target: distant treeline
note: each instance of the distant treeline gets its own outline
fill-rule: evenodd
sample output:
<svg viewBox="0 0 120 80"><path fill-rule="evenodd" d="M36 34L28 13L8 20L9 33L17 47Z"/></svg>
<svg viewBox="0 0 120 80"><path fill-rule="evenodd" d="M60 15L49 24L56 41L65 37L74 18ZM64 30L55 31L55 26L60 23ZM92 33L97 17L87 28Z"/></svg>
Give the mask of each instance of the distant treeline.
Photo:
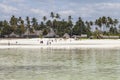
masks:
<svg viewBox="0 0 120 80"><path fill-rule="evenodd" d="M30 35L30 34L35 32L36 31L40 31L43 33L39 35L42 36L40 37L47 35L50 31L51 27L54 31L57 36L61 37L66 33L67 33L71 36L76 35L87 34L88 39L90 36L94 36L99 34L106 35L119 35L120 33L120 28L118 19L114 19L110 17L105 17L107 16L100 17L94 21L83 21L81 17L79 17L77 21L74 24L73 21L73 17L69 15L68 14L68 19L66 20L62 19L60 15L57 13L51 12L50 15L51 19L49 19L45 16L43 16L42 21L39 22L35 17L31 18L28 15L25 20L20 17L11 16L10 20L8 20L0 21L0 37L9 37L11 33L13 33L20 36L21 38L23 34L25 34L26 31L28 31L28 34L26 35ZM94 32L92 29L94 29L91 27L95 27L95 28Z"/></svg>

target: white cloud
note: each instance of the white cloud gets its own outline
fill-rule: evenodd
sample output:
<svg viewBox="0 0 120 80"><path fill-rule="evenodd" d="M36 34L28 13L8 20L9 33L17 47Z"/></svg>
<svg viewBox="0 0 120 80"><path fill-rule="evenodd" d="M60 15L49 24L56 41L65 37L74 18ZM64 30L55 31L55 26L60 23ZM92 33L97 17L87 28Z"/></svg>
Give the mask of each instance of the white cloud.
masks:
<svg viewBox="0 0 120 80"><path fill-rule="evenodd" d="M93 5L97 7L95 8L99 7L97 8L104 9L119 9L120 7L120 3L100 3Z"/></svg>
<svg viewBox="0 0 120 80"><path fill-rule="evenodd" d="M58 13L64 16L74 15L75 13L75 11L71 10L62 10L64 11L59 11Z"/></svg>
<svg viewBox="0 0 120 80"><path fill-rule="evenodd" d="M8 0L10 1L6 0L2 0L2 3L6 3L4 4L11 3L21 3L25 1L26 0Z"/></svg>
<svg viewBox="0 0 120 80"><path fill-rule="evenodd" d="M120 3L91 3L93 4L88 4L80 5L79 8L76 9L75 12L76 10L76 15L80 15L81 17L88 18L94 18L102 16L111 16L116 17L114 16L119 17L120 9L119 10L120 6ZM76 8L78 6L77 4Z"/></svg>
<svg viewBox="0 0 120 80"><path fill-rule="evenodd" d="M47 12L44 11L40 9L34 8L30 9L31 12L35 14L44 16L47 15Z"/></svg>
<svg viewBox="0 0 120 80"><path fill-rule="evenodd" d="M10 0L13 2L23 2L25 0Z"/></svg>
<svg viewBox="0 0 120 80"><path fill-rule="evenodd" d="M92 10L90 9L95 10L103 10L104 11L109 10L113 11L111 10L115 11L113 10L119 10L120 6L120 3L95 3L93 4L86 4L84 7L89 9Z"/></svg>
<svg viewBox="0 0 120 80"><path fill-rule="evenodd" d="M95 10L89 7L90 8L86 7L81 7L83 8L78 9L77 13L81 16L84 17L88 17L89 16L90 17L94 12L95 14Z"/></svg>
<svg viewBox="0 0 120 80"><path fill-rule="evenodd" d="M89 19L87 18L95 18L101 16L113 16L120 17L119 12L120 14L120 3L77 3L76 1L72 2L68 0L64 1L46 0L42 1L44 0L2 0L0 4L0 10L1 10L0 12L1 16L8 16L14 14L17 16L41 16L39 17L44 16L50 16L50 12L52 11L56 13L59 13L63 18L67 18L70 14L73 18L76 17L74 18L80 17ZM65 5L66 4L68 5Z"/></svg>
<svg viewBox="0 0 120 80"><path fill-rule="evenodd" d="M15 13L18 9L14 7L9 5L3 4L0 3L0 8L3 13Z"/></svg>

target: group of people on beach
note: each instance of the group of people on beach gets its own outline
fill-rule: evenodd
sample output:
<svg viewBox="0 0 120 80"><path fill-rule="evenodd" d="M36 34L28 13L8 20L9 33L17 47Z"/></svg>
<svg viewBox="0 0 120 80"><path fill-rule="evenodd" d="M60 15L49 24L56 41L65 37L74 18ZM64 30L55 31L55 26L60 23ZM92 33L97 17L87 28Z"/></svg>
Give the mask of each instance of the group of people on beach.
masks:
<svg viewBox="0 0 120 80"><path fill-rule="evenodd" d="M38 40L40 44L51 45L53 41L54 42L54 40L47 40L46 42L45 40ZM14 45L17 45L21 43L18 43L18 41L15 41L13 44L12 42L8 41L7 45L11 46L10 45L13 45L14 44ZM56 40L55 40L56 41Z"/></svg>
<svg viewBox="0 0 120 80"><path fill-rule="evenodd" d="M68 39L39 39L33 40L29 39L31 40L25 40L24 42L24 39L22 43L20 39L20 41L18 40L11 41L9 40L7 41L7 45L20 45L27 44L25 45L34 44L39 44L43 45L41 44L47 45L51 45L51 44L63 41L66 41ZM70 41L71 41L71 40L70 39ZM30 42L29 43L29 41L30 41ZM32 41L34 42L31 42ZM37 42L36 43L36 41L37 41Z"/></svg>
<svg viewBox="0 0 120 80"><path fill-rule="evenodd" d="M50 44L54 41L52 40L48 40L46 43L46 45L52 45ZM44 44L44 43L43 39L41 42L40 40L40 44Z"/></svg>

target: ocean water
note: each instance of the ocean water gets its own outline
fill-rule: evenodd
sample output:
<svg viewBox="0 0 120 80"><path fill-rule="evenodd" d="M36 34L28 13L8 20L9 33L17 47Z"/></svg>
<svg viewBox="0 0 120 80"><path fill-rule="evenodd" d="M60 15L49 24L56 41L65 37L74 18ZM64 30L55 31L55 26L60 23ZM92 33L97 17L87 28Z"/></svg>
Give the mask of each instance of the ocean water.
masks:
<svg viewBox="0 0 120 80"><path fill-rule="evenodd" d="M72 49L67 50L65 49L1 49L0 52L0 80L120 80L120 50L114 49Z"/></svg>

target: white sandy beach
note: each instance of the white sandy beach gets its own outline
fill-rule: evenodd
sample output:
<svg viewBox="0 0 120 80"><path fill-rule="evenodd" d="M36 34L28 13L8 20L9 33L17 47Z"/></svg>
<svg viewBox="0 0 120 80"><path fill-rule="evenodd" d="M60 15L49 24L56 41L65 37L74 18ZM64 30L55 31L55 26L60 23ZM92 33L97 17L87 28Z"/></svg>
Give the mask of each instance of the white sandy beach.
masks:
<svg viewBox="0 0 120 80"><path fill-rule="evenodd" d="M81 49L88 48L103 48L107 49L105 48L111 49L109 48L114 49L120 49L120 39L112 40L114 39L103 39L99 40L93 39L78 40L72 39L68 39L56 38L58 39L52 38L41 38L43 39L39 38L34 38L32 39L1 39L0 42L0 49L15 48L36 48L45 49L49 48L54 49L76 49L83 48Z"/></svg>

